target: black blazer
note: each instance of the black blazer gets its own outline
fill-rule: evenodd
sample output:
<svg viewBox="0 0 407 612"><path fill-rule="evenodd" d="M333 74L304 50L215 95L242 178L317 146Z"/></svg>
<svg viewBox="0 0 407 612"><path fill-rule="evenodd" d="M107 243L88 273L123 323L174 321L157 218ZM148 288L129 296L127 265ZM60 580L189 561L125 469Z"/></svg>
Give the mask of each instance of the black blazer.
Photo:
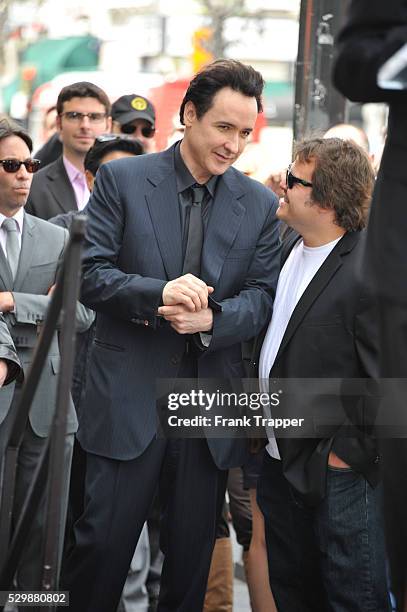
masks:
<svg viewBox="0 0 407 612"><path fill-rule="evenodd" d="M73 210L77 210L77 204L74 190L65 169L61 155L57 160L39 171L34 175L28 200L26 206L26 211L35 216L46 220L59 214Z"/></svg>
<svg viewBox="0 0 407 612"><path fill-rule="evenodd" d="M346 233L332 251L309 284L296 306L290 319L270 374L270 378L346 379L343 384L349 384L349 379L371 378L377 376L377 358L376 331L371 298L359 275L365 232ZM324 496L328 457L331 450L356 470L362 472L373 485L378 481L378 457L375 440L370 435L375 415L375 404L365 397L347 397L342 406L343 418L339 426L335 423L326 435L329 417L323 404L312 408L312 419L315 428L323 427L324 437L316 437L319 429L314 429L309 438L277 438L285 476L309 504L317 504ZM283 251L282 264L299 237L291 234ZM297 417L297 405L287 405L281 404L282 417L287 410ZM261 343L257 342L257 355Z"/></svg>

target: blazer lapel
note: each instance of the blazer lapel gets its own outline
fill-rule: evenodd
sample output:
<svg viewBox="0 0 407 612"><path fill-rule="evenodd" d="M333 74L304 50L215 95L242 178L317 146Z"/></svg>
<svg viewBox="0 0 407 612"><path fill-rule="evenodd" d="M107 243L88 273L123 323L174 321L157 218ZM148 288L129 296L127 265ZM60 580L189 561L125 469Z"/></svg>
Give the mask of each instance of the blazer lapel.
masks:
<svg viewBox="0 0 407 612"><path fill-rule="evenodd" d="M236 237L244 216L245 208L238 200L244 193L241 188L232 181L230 176L223 175L219 177L215 197L206 232L203 246L201 262L201 273L202 279L209 285L215 287L220 277L223 265L226 257Z"/></svg>
<svg viewBox="0 0 407 612"><path fill-rule="evenodd" d="M182 275L182 236L178 196L176 188L173 147L172 147L157 157L158 164L148 179L154 188L146 196L147 203L160 252L168 279L172 280Z"/></svg>
<svg viewBox="0 0 407 612"><path fill-rule="evenodd" d="M75 193L65 169L62 156L61 156L49 170L47 174L49 181L49 189L57 203L61 208L63 212L68 212L77 208Z"/></svg>
<svg viewBox="0 0 407 612"><path fill-rule="evenodd" d="M344 235L326 259L313 278L305 290L294 310L288 324L277 354L275 361L276 363L309 309L337 271L342 265L342 257L352 250L355 245L358 238L358 232L353 232Z"/></svg>
<svg viewBox="0 0 407 612"><path fill-rule="evenodd" d="M0 291L9 291L13 286L13 280L12 275L7 259L5 255L2 247L0 247Z"/></svg>
<svg viewBox="0 0 407 612"><path fill-rule="evenodd" d="M14 289L18 291L21 287L30 267L35 259L36 251L38 246L35 240L35 231L36 229L35 224L29 215L25 214L24 217L24 221L21 245L20 257L16 277L14 281Z"/></svg>

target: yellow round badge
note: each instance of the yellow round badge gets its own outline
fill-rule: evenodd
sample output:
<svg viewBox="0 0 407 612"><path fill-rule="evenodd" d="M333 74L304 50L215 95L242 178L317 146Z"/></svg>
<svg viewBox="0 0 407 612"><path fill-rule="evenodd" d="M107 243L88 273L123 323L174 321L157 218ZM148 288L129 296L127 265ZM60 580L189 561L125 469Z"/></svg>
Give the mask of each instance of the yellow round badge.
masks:
<svg viewBox="0 0 407 612"><path fill-rule="evenodd" d="M147 101L143 98L139 97L135 97L131 102L131 106L136 110L140 111L144 111L147 107Z"/></svg>

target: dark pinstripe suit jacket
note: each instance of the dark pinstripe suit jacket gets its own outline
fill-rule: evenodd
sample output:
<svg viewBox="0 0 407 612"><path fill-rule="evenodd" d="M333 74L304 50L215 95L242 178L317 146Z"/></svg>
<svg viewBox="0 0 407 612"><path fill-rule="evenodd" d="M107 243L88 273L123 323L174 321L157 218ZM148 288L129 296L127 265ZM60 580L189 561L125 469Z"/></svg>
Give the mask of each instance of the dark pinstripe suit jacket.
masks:
<svg viewBox="0 0 407 612"><path fill-rule="evenodd" d="M182 275L182 246L180 217L174 167L173 147L164 152L122 160L104 165L99 170L95 188L88 206L88 232L84 255L83 302L97 312L96 335L91 358L85 409L80 420L79 440L87 451L118 459L131 459L142 453L156 433L155 378L176 378L185 346L185 336L179 335L169 326L159 326L155 317L165 283ZM202 279L215 288L214 299L221 303L223 310L214 314L213 336L210 346L198 359L198 378L243 377L241 342L255 336L270 316L279 266L278 222L275 217L276 199L272 192L231 167L219 180L205 237L202 255ZM247 445L229 440L207 440L218 467L240 464Z"/></svg>

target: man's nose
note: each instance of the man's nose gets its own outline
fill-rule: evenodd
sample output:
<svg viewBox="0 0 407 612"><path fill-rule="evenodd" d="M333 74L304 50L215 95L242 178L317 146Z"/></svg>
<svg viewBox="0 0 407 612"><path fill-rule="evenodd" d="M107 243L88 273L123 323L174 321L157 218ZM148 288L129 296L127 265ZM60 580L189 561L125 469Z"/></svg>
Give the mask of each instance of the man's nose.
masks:
<svg viewBox="0 0 407 612"><path fill-rule="evenodd" d="M239 151L239 135L236 133L234 134L229 135L227 143L225 143L225 145L228 151L236 155Z"/></svg>
<svg viewBox="0 0 407 612"><path fill-rule="evenodd" d="M146 138L144 135L142 130L143 130L142 126L139 125L138 127L137 125L133 135L138 139L145 142Z"/></svg>
<svg viewBox="0 0 407 612"><path fill-rule="evenodd" d="M86 127L86 128L90 126L90 120L89 116L85 115L82 118L81 116L80 125L82 127Z"/></svg>
<svg viewBox="0 0 407 612"><path fill-rule="evenodd" d="M24 164L21 164L20 167L17 172L16 175L19 180L25 180L30 177L30 173L27 170Z"/></svg>

